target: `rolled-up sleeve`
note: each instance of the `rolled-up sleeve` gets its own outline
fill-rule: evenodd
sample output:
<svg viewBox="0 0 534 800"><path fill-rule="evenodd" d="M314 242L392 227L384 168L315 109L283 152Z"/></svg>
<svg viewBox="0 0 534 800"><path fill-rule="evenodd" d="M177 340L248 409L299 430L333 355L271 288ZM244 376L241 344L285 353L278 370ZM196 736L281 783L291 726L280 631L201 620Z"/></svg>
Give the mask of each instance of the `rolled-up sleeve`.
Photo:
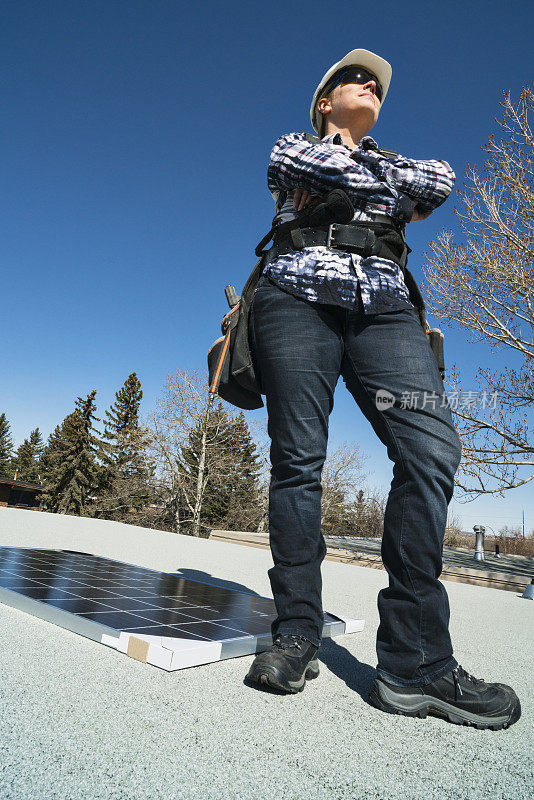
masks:
<svg viewBox="0 0 534 800"><path fill-rule="evenodd" d="M388 183L401 192L406 194L417 203L417 207L423 212L432 211L439 207L449 197L455 182L455 173L448 162L440 160L420 160L410 159L399 155L387 166L386 173Z"/></svg>
<svg viewBox="0 0 534 800"><path fill-rule="evenodd" d="M277 140L271 152L267 173L268 189L274 194L280 190L291 191L297 188L302 188L315 195L323 195L336 188L343 188L353 201L360 200L371 192L384 188L379 179L367 168L349 157L340 147L323 142L315 144L308 142L301 133L290 133L282 136Z"/></svg>

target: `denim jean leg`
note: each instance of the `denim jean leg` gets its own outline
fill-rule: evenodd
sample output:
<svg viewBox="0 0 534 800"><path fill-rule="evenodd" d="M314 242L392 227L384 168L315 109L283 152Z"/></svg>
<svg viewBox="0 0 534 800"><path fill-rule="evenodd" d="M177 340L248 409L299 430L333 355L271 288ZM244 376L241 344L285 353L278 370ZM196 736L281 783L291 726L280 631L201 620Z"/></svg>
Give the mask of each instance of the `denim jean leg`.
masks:
<svg viewBox="0 0 534 800"><path fill-rule="evenodd" d="M439 579L442 569L442 550L448 506L453 494L454 478L461 456L461 447L436 361L414 309L366 316L350 312L344 334L345 352L342 367L343 379L384 445L393 464L393 476L385 512L382 546L382 560L389 577L389 585L378 593L380 622L377 634L378 675L398 685L422 685L438 678L456 665L448 627L450 612L446 589ZM388 391L394 400L392 405L376 402L378 390Z"/></svg>
<svg viewBox="0 0 534 800"><path fill-rule="evenodd" d="M320 647L323 625L321 564L326 553L326 545L321 530L322 469L326 455L329 417L333 407L334 390L339 376L343 347L341 333L342 308L307 302L287 292L269 281L262 281L254 296L249 324L249 336L267 404L271 467L269 494L269 520L270 546L274 565L268 572L277 612L271 627L273 638L279 633L301 634Z"/></svg>

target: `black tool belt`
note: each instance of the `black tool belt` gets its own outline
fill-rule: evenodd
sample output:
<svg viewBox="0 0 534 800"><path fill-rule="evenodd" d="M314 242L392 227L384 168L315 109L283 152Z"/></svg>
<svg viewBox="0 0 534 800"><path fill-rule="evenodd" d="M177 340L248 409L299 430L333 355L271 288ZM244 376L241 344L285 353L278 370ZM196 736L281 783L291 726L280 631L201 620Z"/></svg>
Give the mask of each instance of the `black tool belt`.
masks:
<svg viewBox="0 0 534 800"><path fill-rule="evenodd" d="M269 262L286 253L303 249L304 247L321 246L350 253L356 253L364 257L371 256L376 256L396 262L404 271L408 254L411 250L405 242L399 231L394 228L378 223L366 222L352 223L347 224L333 223L325 226L313 227L294 228L279 235L275 231L272 246L269 251Z"/></svg>

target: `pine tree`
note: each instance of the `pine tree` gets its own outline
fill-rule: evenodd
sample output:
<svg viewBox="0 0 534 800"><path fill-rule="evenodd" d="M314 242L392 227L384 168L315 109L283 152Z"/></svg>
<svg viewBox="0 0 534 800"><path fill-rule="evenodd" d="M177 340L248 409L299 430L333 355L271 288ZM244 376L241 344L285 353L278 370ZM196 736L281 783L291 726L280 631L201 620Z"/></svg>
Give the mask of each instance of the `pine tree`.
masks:
<svg viewBox="0 0 534 800"><path fill-rule="evenodd" d="M364 492L361 488L357 494L355 504L355 515L354 535L361 536L365 535L366 500Z"/></svg>
<svg viewBox="0 0 534 800"><path fill-rule="evenodd" d="M12 460L13 443L11 435L10 426L4 412L0 416L0 477L13 479L11 459Z"/></svg>
<svg viewBox="0 0 534 800"><path fill-rule="evenodd" d="M195 523L202 536L208 527L215 527L214 520L220 521L226 516L228 505L226 486L227 475L233 468L232 458L228 456L232 434L232 421L220 402L212 411L207 421L201 418L196 425L189 431L186 444L180 448L180 455L177 460L180 477L181 499L180 517L182 531L194 535ZM203 438L205 445L203 472L201 472ZM212 487L217 487L221 491L214 491Z"/></svg>
<svg viewBox="0 0 534 800"><path fill-rule="evenodd" d="M345 487L341 486L329 486L328 499L326 503L324 490L322 495L321 510L321 529L324 535L338 535L344 531L347 515L347 500Z"/></svg>
<svg viewBox="0 0 534 800"><path fill-rule="evenodd" d="M111 461L120 471L128 462L130 470L135 469L135 454L128 442L128 436L120 435L139 428L138 416L140 404L143 394L139 380L135 372L129 375L122 388L115 395L116 399L114 404L105 412L106 418L104 436L109 442L107 449Z"/></svg>
<svg viewBox="0 0 534 800"><path fill-rule="evenodd" d="M56 504L56 499L54 495L54 488L57 484L57 476L62 458L67 448L66 425L68 416L61 425L57 425L55 429L49 436L40 460L41 478L44 488L40 496L40 510L49 511L55 510Z"/></svg>
<svg viewBox="0 0 534 800"><path fill-rule="evenodd" d="M258 480L259 468L257 462L258 456L242 411L232 420L220 405L209 417L206 439L208 444L203 488L199 483L199 469L203 422L199 423L189 434L187 445L181 448L180 464L181 482L186 501L183 505L180 516L185 522L185 530L191 526L194 503L201 499L201 529L216 527L237 530L255 529L261 515L261 493Z"/></svg>
<svg viewBox="0 0 534 800"><path fill-rule="evenodd" d="M222 529L235 530L246 530L255 529L258 523L261 510L261 491L259 481L260 470L258 452L247 425L244 413L240 411L233 421L229 453L232 457L233 467L227 477L227 509L226 516L222 521Z"/></svg>
<svg viewBox="0 0 534 800"><path fill-rule="evenodd" d="M57 426L54 432L50 437L42 457L44 475L46 482L46 492L42 498L42 504L48 510L63 514L85 515L90 505L89 496L98 481L99 467L96 456L100 448L100 442L93 432L93 420L99 421L94 414L96 389L85 398L77 397L75 411L66 417L61 426Z"/></svg>
<svg viewBox="0 0 534 800"><path fill-rule="evenodd" d="M42 435L38 427L30 432L30 436L29 440L33 453L34 464L32 468L30 468L29 473L30 477L27 479L39 482L41 481L40 472L40 461L44 447Z"/></svg>
<svg viewBox="0 0 534 800"><path fill-rule="evenodd" d="M105 422L104 439L100 456L103 463L95 506L95 513L99 516L120 520L137 520L141 509L153 500L153 491L150 484L154 473L154 466L147 457L147 436L145 430L139 425L139 408L143 394L140 381L134 371L128 377L123 386L115 395L115 402L105 413L107 418Z"/></svg>
<svg viewBox="0 0 534 800"><path fill-rule="evenodd" d="M24 441L17 449L11 460L11 471L15 480L24 480L23 474L31 463L32 459L31 446L29 440L25 439Z"/></svg>
<svg viewBox="0 0 534 800"><path fill-rule="evenodd" d="M29 439L25 439L23 443L18 448L12 460L12 465L13 473L18 480L34 482L40 482L40 467L39 463L43 448L43 443L42 436L38 427L30 433Z"/></svg>

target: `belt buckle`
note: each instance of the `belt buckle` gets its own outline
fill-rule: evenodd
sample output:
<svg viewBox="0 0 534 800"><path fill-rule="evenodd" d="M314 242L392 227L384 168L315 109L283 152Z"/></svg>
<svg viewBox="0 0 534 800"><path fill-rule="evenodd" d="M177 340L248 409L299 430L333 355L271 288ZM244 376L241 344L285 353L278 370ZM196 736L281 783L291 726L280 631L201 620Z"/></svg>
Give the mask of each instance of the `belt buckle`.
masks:
<svg viewBox="0 0 534 800"><path fill-rule="evenodd" d="M328 230L326 246L330 248L342 249L348 252L354 252L364 257L376 254L377 248L377 237L373 230L367 229L363 232L361 228L357 228L357 234L361 239L361 243L354 245L342 245L338 246L332 243L332 238L339 226L335 223L330 223Z"/></svg>
<svg viewBox="0 0 534 800"><path fill-rule="evenodd" d="M329 248L335 247L335 245L332 245L332 241L333 229L337 227L335 223L331 223L330 225L329 223L327 238L326 246Z"/></svg>

